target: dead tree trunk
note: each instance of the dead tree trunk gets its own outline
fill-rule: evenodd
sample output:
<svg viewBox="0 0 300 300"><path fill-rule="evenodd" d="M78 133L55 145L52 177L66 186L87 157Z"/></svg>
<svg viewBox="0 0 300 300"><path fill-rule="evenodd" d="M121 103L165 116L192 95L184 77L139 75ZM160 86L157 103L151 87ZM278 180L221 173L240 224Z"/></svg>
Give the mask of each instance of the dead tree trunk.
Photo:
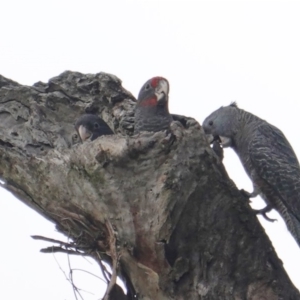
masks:
<svg viewBox="0 0 300 300"><path fill-rule="evenodd" d="M104 260L110 263L114 272L124 278L129 291L125 299L226 299L300 299L300 295L289 279L269 240L246 201L230 181L222 165L210 148L199 124L191 119L182 118L181 122L172 122L172 134L166 132L148 133L132 136L135 98L121 86L121 81L113 75L103 73L86 75L68 71L50 80L47 84L39 82L33 86L24 86L0 76L0 178L5 182L4 186L26 204L56 224L59 231L73 239L73 250L89 254L98 261ZM102 116L117 135L101 137L92 142L79 143L73 125L78 116L85 112L97 113Z"/></svg>

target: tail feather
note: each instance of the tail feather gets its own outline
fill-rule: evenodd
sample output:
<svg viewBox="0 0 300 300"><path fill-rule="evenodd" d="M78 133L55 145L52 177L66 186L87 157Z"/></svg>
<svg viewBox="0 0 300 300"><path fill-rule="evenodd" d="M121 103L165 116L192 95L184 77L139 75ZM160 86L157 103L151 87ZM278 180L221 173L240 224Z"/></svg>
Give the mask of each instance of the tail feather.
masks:
<svg viewBox="0 0 300 300"><path fill-rule="evenodd" d="M286 211L286 213L284 214L282 214L282 216L286 223L287 227L296 241L299 247L300 247L300 223L299 221L293 214Z"/></svg>

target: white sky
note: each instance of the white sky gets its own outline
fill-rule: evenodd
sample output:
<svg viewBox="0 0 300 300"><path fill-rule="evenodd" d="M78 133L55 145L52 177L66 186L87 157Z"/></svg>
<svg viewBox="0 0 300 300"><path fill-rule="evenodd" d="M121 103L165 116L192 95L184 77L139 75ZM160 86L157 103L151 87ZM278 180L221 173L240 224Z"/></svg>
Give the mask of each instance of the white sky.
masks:
<svg viewBox="0 0 300 300"><path fill-rule="evenodd" d="M261 117L280 128L285 134L300 158L300 144L298 128L300 105L300 2L278 1L150 1L98 1L55 1L11 0L1 3L0 20L0 74L23 84L31 85L40 80L45 82L66 70L78 71L84 73L96 73L102 71L117 75L123 82L123 86L136 96L143 83L153 76L165 76L171 84L170 100L170 112L194 117L200 122L214 110L233 101L237 101L240 107ZM30 235L38 234L59 239L52 224L45 220L2 189L0 193L0 225L3 229L0 263L1 298L10 299L53 300L75 299L72 290L52 255L40 254L39 249L49 244L31 240ZM272 224L260 219L295 285L300 289L300 251L281 220ZM251 191L251 185L237 157L231 150L226 150L225 164L230 175L239 187ZM96 295L83 294L86 300L92 300L101 298L101 282L86 274L81 279L77 271L77 286L92 292ZM99 275L98 267L91 265L84 260L71 257L71 264ZM68 273L68 263L65 255L55 255L62 267ZM256 207L264 205L255 199Z"/></svg>

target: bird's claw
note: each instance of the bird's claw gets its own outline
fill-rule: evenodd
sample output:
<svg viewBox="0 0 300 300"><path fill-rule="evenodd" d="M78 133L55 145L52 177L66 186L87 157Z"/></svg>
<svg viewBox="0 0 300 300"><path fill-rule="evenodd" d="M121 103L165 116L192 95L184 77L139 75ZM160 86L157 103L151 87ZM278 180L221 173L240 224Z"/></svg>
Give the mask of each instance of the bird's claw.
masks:
<svg viewBox="0 0 300 300"><path fill-rule="evenodd" d="M250 193L243 189L241 189L240 192L244 197L249 198L253 197L252 193Z"/></svg>
<svg viewBox="0 0 300 300"><path fill-rule="evenodd" d="M277 219L273 219L268 217L266 213L271 211L272 209L272 207L268 206L264 207L266 208L256 210L254 209L255 214L259 214L263 216L266 220L270 222L274 222L278 220Z"/></svg>
<svg viewBox="0 0 300 300"><path fill-rule="evenodd" d="M277 219L273 219L268 217L266 214L267 213L262 213L262 215L266 220L270 222L274 222L278 220Z"/></svg>

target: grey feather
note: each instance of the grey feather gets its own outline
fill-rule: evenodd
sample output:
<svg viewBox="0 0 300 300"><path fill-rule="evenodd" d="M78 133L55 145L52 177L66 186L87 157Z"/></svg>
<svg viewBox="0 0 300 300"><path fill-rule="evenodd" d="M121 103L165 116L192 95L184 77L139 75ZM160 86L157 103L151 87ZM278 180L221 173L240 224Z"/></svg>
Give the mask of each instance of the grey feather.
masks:
<svg viewBox="0 0 300 300"><path fill-rule="evenodd" d="M252 114L240 109L236 106L231 105L226 107L222 107L207 117L203 123L203 127L206 133L230 140L230 146L235 150L254 186L254 190L259 193L266 202L278 211L285 221L288 228L300 247L300 167L296 155L288 141L282 132L274 126Z"/></svg>
<svg viewBox="0 0 300 300"><path fill-rule="evenodd" d="M137 134L143 131L150 131L155 132L164 130L168 130L172 121L172 117L169 112L168 106L169 90L169 85L168 81L164 78L160 77L155 77L148 80L142 87L139 93L135 113L135 124L134 133Z"/></svg>

